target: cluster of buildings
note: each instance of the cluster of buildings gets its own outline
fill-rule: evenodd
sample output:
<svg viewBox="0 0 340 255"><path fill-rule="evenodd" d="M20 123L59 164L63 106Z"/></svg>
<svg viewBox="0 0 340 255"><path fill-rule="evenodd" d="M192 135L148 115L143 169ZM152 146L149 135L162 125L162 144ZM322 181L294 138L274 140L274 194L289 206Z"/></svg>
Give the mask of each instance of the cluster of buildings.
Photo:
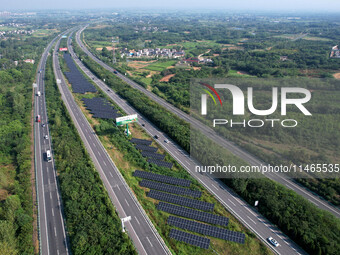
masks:
<svg viewBox="0 0 340 255"><path fill-rule="evenodd" d="M17 30L1 31L1 27L0 29L0 37L4 37L10 35L31 35L36 31L34 30L27 30L21 29Z"/></svg>
<svg viewBox="0 0 340 255"><path fill-rule="evenodd" d="M340 58L340 50L338 45L337 45L333 47L332 48L330 55L330 58Z"/></svg>
<svg viewBox="0 0 340 255"><path fill-rule="evenodd" d="M186 55L185 54L184 50L177 51L176 49L168 49L164 48L164 49L157 48L155 49L151 49L133 50L128 50L126 49L121 52L121 57L125 57L123 56L130 57L146 57L155 58L153 57L162 58L182 58Z"/></svg>
<svg viewBox="0 0 340 255"><path fill-rule="evenodd" d="M8 27L18 28L26 26L26 24L18 23L2 23L4 24L0 24L0 33L0 37L4 37L8 35L30 35L34 33L35 31L35 30L19 29L7 30L9 29L1 29L3 27L9 28Z"/></svg>

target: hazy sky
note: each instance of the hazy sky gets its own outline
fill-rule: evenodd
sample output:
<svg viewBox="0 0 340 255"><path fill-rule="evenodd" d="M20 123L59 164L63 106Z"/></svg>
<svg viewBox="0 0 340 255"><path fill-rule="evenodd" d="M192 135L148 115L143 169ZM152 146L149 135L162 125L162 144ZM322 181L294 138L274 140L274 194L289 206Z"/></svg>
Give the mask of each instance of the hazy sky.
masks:
<svg viewBox="0 0 340 255"><path fill-rule="evenodd" d="M105 8L120 8L124 7L133 8L141 8L145 9L149 8L180 9L202 9L202 8L206 9L259 10L273 10L278 11L282 10L313 11L335 11L340 13L340 0L118 0L59 0L55 1L49 0L0 0L0 10L8 10L19 9L23 10L42 9L82 9Z"/></svg>

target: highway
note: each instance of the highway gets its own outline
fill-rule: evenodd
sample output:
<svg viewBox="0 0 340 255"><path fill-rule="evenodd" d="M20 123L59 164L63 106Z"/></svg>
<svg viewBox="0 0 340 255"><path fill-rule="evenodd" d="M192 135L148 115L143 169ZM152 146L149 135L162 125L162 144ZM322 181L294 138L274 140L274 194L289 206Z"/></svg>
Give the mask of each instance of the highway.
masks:
<svg viewBox="0 0 340 255"><path fill-rule="evenodd" d="M118 71L117 76L135 89L139 90L151 99L168 110L175 114L180 118L188 122L193 127L212 140L216 143L225 148L238 157L249 163L251 165L258 166L267 164L258 159L245 150L216 133L213 129L207 126L198 120L187 114L182 111L158 96L139 85L122 74L121 75ZM335 216L340 218L340 209L331 204L318 195L313 193L303 186L281 174L275 173L264 173L265 176L277 182L294 191L321 209L327 210ZM97 63L112 73L114 69L100 60L89 51L80 39L80 33L89 25L87 25L76 32L76 42L87 55Z"/></svg>
<svg viewBox="0 0 340 255"><path fill-rule="evenodd" d="M55 76L57 80L57 84L63 100L82 140L101 178L111 200L116 209L120 218L124 218L130 216L131 220L125 223L125 227L139 254L161 255L166 254L172 254L165 244L136 198L130 189L119 171L105 149L97 136L75 101L71 92L68 87L60 67L57 50L60 42L60 39L55 47L53 55L53 67Z"/></svg>
<svg viewBox="0 0 340 255"><path fill-rule="evenodd" d="M197 163L191 159L187 152L186 152L166 135L150 122L141 114L132 107L125 100L121 98L108 87L103 81L99 79L89 70L82 63L75 54L69 40L68 45L69 51L79 67L89 78L93 80L100 89L107 95L122 109L128 114L138 113L138 124L152 137L157 134L160 137L155 141L162 147L196 179L212 194L222 203L224 207L249 229L253 232L267 245L276 253L284 255L293 254L306 254L303 250L255 210L251 207L236 194L226 186L209 176L198 173L194 170ZM270 245L266 240L270 235L280 243L280 246L276 248ZM169 144L163 141L169 139Z"/></svg>
<svg viewBox="0 0 340 255"><path fill-rule="evenodd" d="M43 53L38 66L39 70L36 76L37 89L35 87L34 113L34 133L35 155L36 185L37 192L38 212L39 238L40 254L49 255L62 255L69 254L69 250L67 238L64 225L64 218L62 210L62 202L60 196L60 191L58 185L57 176L53 160L53 153L51 162L47 162L45 152L52 149L51 142L51 137L49 132L48 121L45 98L44 78L46 61L53 44L59 37L59 36L53 39L45 49ZM41 118L41 123L37 122L36 117L38 114ZM37 91L41 91L41 96L37 96ZM46 135L49 139L44 139ZM42 124L46 124L43 128Z"/></svg>

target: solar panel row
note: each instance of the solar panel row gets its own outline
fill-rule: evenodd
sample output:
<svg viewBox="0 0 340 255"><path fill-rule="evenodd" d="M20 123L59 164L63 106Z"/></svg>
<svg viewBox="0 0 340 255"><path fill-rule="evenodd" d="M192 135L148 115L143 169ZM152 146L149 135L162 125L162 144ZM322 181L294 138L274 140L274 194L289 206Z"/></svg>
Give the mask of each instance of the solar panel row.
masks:
<svg viewBox="0 0 340 255"><path fill-rule="evenodd" d="M145 157L146 157L158 160L163 160L165 157L165 155L160 154L147 151L141 151L142 156Z"/></svg>
<svg viewBox="0 0 340 255"><path fill-rule="evenodd" d="M158 149L158 148L145 145L141 144L136 144L135 147L140 150L144 151L153 152L155 153Z"/></svg>
<svg viewBox="0 0 340 255"><path fill-rule="evenodd" d="M139 184L140 186L152 189L159 190L166 192L180 195L184 195L193 197L197 198L201 197L201 192L199 191L189 189L171 185L166 184L152 181L148 180L141 180Z"/></svg>
<svg viewBox="0 0 340 255"><path fill-rule="evenodd" d="M110 119L114 119L120 116L121 116L106 99L97 97L91 99L87 98L83 98L82 100L84 103L86 107L93 115L93 117L98 118Z"/></svg>
<svg viewBox="0 0 340 255"><path fill-rule="evenodd" d="M213 211L214 207L214 204L189 198L179 196L154 190L150 190L150 191L147 195L147 196L158 200L165 201L169 203L176 204L201 210L209 211Z"/></svg>
<svg viewBox="0 0 340 255"><path fill-rule="evenodd" d="M147 145L147 146L151 145L152 141L150 140L141 139L135 138L133 138L129 141L136 144L140 144Z"/></svg>
<svg viewBox="0 0 340 255"><path fill-rule="evenodd" d="M245 240L245 234L213 226L181 218L173 216L169 216L167 223L170 225L180 228L206 235L218 238L229 241L231 241L239 243L244 244Z"/></svg>
<svg viewBox="0 0 340 255"><path fill-rule="evenodd" d="M174 177L167 176L148 172L137 170L136 169L133 175L140 178L152 180L165 183L182 186L189 187L191 183L191 181L190 180L182 179Z"/></svg>
<svg viewBox="0 0 340 255"><path fill-rule="evenodd" d="M189 233L185 232L175 229L171 229L170 232L169 236L174 239L180 241L205 249L209 249L210 241L210 239L199 236Z"/></svg>
<svg viewBox="0 0 340 255"><path fill-rule="evenodd" d="M95 92L97 91L95 87L88 81L78 69L75 64L70 54L66 53L64 53L64 59L66 63L68 68L70 71L64 73L71 85L74 93L80 93L84 94L87 92Z"/></svg>
<svg viewBox="0 0 340 255"><path fill-rule="evenodd" d="M183 217L192 219L200 221L217 225L227 226L229 221L229 219L225 217L205 212L199 211L192 209L175 205L163 202L160 202L157 206L158 209L164 211L168 213L177 215Z"/></svg>
<svg viewBox="0 0 340 255"><path fill-rule="evenodd" d="M150 163L152 163L162 167L165 167L171 169L173 165L172 163L158 160L156 159L149 158L148 161Z"/></svg>

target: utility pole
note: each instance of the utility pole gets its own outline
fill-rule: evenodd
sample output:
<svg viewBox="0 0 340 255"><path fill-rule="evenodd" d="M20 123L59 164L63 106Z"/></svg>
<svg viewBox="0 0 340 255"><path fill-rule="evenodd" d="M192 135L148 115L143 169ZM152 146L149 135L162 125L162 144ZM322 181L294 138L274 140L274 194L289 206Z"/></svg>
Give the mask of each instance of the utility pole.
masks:
<svg viewBox="0 0 340 255"><path fill-rule="evenodd" d="M114 65L117 61L116 62L115 47L115 43L118 44L119 44L119 37L115 37L117 38L115 40L113 36L112 38L112 42L113 54L113 63Z"/></svg>

